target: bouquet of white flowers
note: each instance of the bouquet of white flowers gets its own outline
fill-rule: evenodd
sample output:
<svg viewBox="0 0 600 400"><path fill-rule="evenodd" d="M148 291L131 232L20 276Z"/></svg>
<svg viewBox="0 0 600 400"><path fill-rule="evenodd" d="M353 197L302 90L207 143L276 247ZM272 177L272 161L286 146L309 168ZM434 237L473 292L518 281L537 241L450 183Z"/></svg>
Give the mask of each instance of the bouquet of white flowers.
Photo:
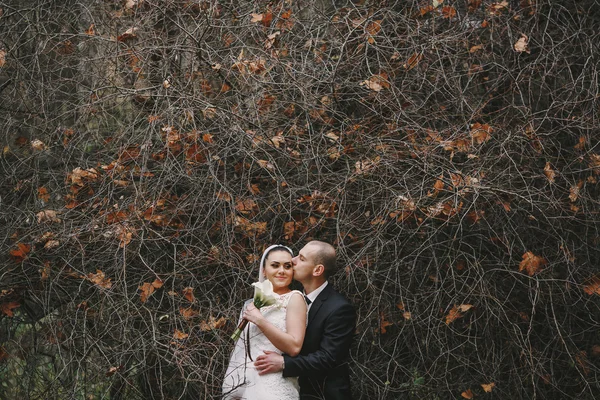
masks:
<svg viewBox="0 0 600 400"><path fill-rule="evenodd" d="M276 296L273 290L272 284L269 280L265 280L262 282L256 282L252 284L254 287L254 295L253 302L255 307L259 309L265 306L269 306L275 304L276 300ZM240 323L235 331L231 337L235 341L237 341L248 322L247 320L243 319Z"/></svg>

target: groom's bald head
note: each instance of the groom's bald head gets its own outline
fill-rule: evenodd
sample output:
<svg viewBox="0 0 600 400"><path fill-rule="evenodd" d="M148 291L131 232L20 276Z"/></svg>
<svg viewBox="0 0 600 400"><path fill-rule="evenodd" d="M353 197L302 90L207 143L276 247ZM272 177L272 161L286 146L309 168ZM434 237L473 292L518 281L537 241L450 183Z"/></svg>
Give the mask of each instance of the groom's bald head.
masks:
<svg viewBox="0 0 600 400"><path fill-rule="evenodd" d="M324 275L326 279L333 275L336 271L336 250L331 244L320 241L314 240L307 243L307 246L312 246L315 250L313 254L315 264L322 264L324 268Z"/></svg>

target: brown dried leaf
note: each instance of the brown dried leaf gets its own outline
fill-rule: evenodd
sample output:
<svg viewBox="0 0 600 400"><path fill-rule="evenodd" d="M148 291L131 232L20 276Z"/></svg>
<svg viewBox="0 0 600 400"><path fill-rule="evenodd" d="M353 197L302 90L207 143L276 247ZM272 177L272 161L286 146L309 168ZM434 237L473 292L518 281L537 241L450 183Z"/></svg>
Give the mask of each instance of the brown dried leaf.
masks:
<svg viewBox="0 0 600 400"><path fill-rule="evenodd" d="M40 140L38 139L34 139L31 143L33 150L38 151L42 151L46 149L47 148L45 144Z"/></svg>
<svg viewBox="0 0 600 400"><path fill-rule="evenodd" d="M462 317L462 315L456 305L455 304L446 317L445 320L446 325L448 325L453 322L457 319L461 317Z"/></svg>
<svg viewBox="0 0 600 400"><path fill-rule="evenodd" d="M254 210L258 209L257 203L252 199L248 198L240 200L236 203L235 209L236 208L240 213L245 214L249 214Z"/></svg>
<svg viewBox="0 0 600 400"><path fill-rule="evenodd" d="M21 243L17 243L16 245L16 249L12 249L8 252L13 259L13 260L19 263L23 261L27 258L27 254L29 253L31 249L31 245Z"/></svg>
<svg viewBox="0 0 600 400"><path fill-rule="evenodd" d="M442 8L442 14L443 18L447 19L451 19L455 17L457 13L456 9L454 7L450 6L445 6L443 7Z"/></svg>
<svg viewBox="0 0 600 400"><path fill-rule="evenodd" d="M387 327L393 325L393 323L386 320L383 312L381 312L380 315L380 329L379 329L381 334L385 334L387 331Z"/></svg>
<svg viewBox="0 0 600 400"><path fill-rule="evenodd" d="M112 285L111 280L110 278L106 278L104 272L100 271L102 270L97 270L96 274L92 273L88 273L85 278L96 285L103 288L109 289Z"/></svg>
<svg viewBox="0 0 600 400"><path fill-rule="evenodd" d="M528 47L528 38L525 34L521 34L521 36L518 40L514 45L514 47L515 51L520 52L525 52L530 53L530 51Z"/></svg>
<svg viewBox="0 0 600 400"><path fill-rule="evenodd" d="M471 125L471 129L470 134L472 139L474 143L479 145L484 143L490 140L490 135L493 130L493 128L488 124L475 123Z"/></svg>
<svg viewBox="0 0 600 400"><path fill-rule="evenodd" d="M184 298L185 298L191 303L195 302L195 297L193 293L194 289L191 287L187 287L182 290L182 291Z"/></svg>
<svg viewBox="0 0 600 400"><path fill-rule="evenodd" d="M58 247L60 244L61 243L57 240L50 240L46 242L44 246L45 249L50 249Z"/></svg>
<svg viewBox="0 0 600 400"><path fill-rule="evenodd" d="M600 296L600 275L596 275L591 278L583 285L583 289L585 293L589 295L593 295L595 294Z"/></svg>
<svg viewBox="0 0 600 400"><path fill-rule="evenodd" d="M274 165L270 162L266 160L258 160L257 162L261 168L262 168L273 171L275 169Z"/></svg>
<svg viewBox="0 0 600 400"><path fill-rule="evenodd" d="M0 68L5 66L6 60L6 54L7 54L5 50L4 49L0 49Z"/></svg>
<svg viewBox="0 0 600 400"><path fill-rule="evenodd" d="M528 251L522 255L522 260L519 265L519 272L526 270L530 277L532 276L541 270L541 268L547 264L547 260L542 257L534 255L531 251Z"/></svg>
<svg viewBox="0 0 600 400"><path fill-rule="evenodd" d="M44 202L48 202L50 198L50 196L47 189L44 187L39 187L37 190L38 194L38 198Z"/></svg>
<svg viewBox="0 0 600 400"><path fill-rule="evenodd" d="M554 183L555 181L556 172L551 168L551 166L550 162L546 162L544 169L544 173L549 181L550 183Z"/></svg>
<svg viewBox="0 0 600 400"><path fill-rule="evenodd" d="M53 210L44 210L36 214L37 219L38 223L41 223L46 221L50 222L59 223L62 221L57 216L57 212Z"/></svg>
<svg viewBox="0 0 600 400"><path fill-rule="evenodd" d="M474 395L471 390L472 389L467 389L467 390L461 393L461 396L466 399L473 399Z"/></svg>
<svg viewBox="0 0 600 400"><path fill-rule="evenodd" d="M370 44L374 44L375 40L373 36L377 34L381 29L381 21L383 20L377 20L375 21L371 21L366 27L367 36L367 40Z"/></svg>
<svg viewBox="0 0 600 400"><path fill-rule="evenodd" d="M569 198L571 202L575 202L578 198L580 191L580 190L583 186L583 180L581 180L575 185L571 186L569 192L570 190Z"/></svg>
<svg viewBox="0 0 600 400"><path fill-rule="evenodd" d="M423 57L423 55L418 53L413 53L415 54L411 55L405 64L403 64L403 67L408 71L414 68L419 62Z"/></svg>
<svg viewBox="0 0 600 400"><path fill-rule="evenodd" d="M159 279L155 279L152 283L148 283L148 282L141 284L143 285L138 288L141 290L140 298L141 303L145 303L149 297L155 290L155 289L159 289L163 285L163 281Z"/></svg>
<svg viewBox="0 0 600 400"><path fill-rule="evenodd" d="M180 313L184 318L184 319L188 320L199 315L199 311L192 309L191 307L187 308L180 307L179 309Z"/></svg>
<svg viewBox="0 0 600 400"><path fill-rule="evenodd" d="M183 332L178 330L179 329L175 329L175 331L173 335L173 338L177 340L182 340L190 336L189 335L189 334Z"/></svg>
<svg viewBox="0 0 600 400"><path fill-rule="evenodd" d="M19 303L15 301L12 302L4 303L0 304L0 309L2 313L9 317L13 317L14 315L13 310L21 306L20 305Z"/></svg>
<svg viewBox="0 0 600 400"><path fill-rule="evenodd" d="M573 147L577 150L584 150L585 147L587 142L587 138L585 136L581 136L579 139L578 144Z"/></svg>
<svg viewBox="0 0 600 400"><path fill-rule="evenodd" d="M495 383L491 382L493 383L485 384L481 384L482 389L483 387L484 392L488 393L492 392L493 388L495 387Z"/></svg>
<svg viewBox="0 0 600 400"><path fill-rule="evenodd" d="M212 316L211 317L210 315L208 323L207 321L201 321L200 323L200 327L201 331L210 331L216 329L222 328L225 324L227 320L223 317L216 319Z"/></svg>

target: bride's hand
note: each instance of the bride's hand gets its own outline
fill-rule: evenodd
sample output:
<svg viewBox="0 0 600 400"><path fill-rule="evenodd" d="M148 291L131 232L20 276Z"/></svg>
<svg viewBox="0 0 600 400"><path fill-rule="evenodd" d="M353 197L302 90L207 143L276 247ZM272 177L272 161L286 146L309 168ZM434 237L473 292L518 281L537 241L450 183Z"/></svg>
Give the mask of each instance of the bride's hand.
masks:
<svg viewBox="0 0 600 400"><path fill-rule="evenodd" d="M259 324L258 323L263 317L259 310L255 307L253 303L250 303L247 307L245 311L244 310L243 318L255 324Z"/></svg>

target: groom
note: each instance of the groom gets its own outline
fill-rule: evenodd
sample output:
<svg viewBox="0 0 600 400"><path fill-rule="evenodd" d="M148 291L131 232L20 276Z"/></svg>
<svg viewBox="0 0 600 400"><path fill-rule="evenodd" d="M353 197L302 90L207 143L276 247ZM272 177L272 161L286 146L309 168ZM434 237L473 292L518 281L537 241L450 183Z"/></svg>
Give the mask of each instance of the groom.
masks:
<svg viewBox="0 0 600 400"><path fill-rule="evenodd" d="M302 248L296 257L292 259L295 279L303 284L308 304L308 323L301 353L295 357L268 352L257 357L254 365L260 374L283 372L284 377L299 377L300 393L300 400L318 399L333 400L346 400L351 399L348 363L350 345L355 328L355 310L346 298L333 289L326 279L336 271L336 253L334 247L327 243L319 241L311 241Z"/></svg>

